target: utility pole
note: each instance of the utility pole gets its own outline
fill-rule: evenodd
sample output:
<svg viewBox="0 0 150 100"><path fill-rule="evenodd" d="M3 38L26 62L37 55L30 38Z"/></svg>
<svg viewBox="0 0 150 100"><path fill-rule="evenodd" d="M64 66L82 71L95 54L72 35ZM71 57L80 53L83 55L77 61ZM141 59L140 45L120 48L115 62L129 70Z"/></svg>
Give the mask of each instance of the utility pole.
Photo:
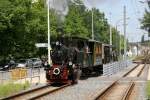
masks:
<svg viewBox="0 0 150 100"><path fill-rule="evenodd" d="M126 43L127 42L126 39L126 6L124 6L124 25L123 23L124 29L124 59L125 61L127 57L125 56L127 56L126 53L127 46Z"/></svg>
<svg viewBox="0 0 150 100"><path fill-rule="evenodd" d="M47 0L48 4L47 9L47 19L48 23L47 21L48 27L47 26L48 30L48 64L52 63L51 62L50 59L51 61L50 52L50 47L51 49L50 44L50 25L49 12L49 7L50 9L49 4L49 0Z"/></svg>
<svg viewBox="0 0 150 100"><path fill-rule="evenodd" d="M110 24L109 28L110 36L110 47L112 44L112 33L111 20L111 12L110 15ZM110 49L110 54L112 57L112 46Z"/></svg>
<svg viewBox="0 0 150 100"><path fill-rule="evenodd" d="M91 23L92 29L92 40L94 40L94 30L93 26L94 28L93 21L93 7L91 11L92 11L92 25Z"/></svg>
<svg viewBox="0 0 150 100"><path fill-rule="evenodd" d="M109 26L110 34L110 45L112 45L112 33L111 20L111 12L110 15L110 28Z"/></svg>

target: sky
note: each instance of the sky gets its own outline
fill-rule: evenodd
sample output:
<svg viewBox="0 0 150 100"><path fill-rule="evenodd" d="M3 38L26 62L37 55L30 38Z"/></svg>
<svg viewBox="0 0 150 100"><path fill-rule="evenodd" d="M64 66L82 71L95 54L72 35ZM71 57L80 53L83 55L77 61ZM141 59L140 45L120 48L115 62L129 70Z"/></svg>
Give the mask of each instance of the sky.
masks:
<svg viewBox="0 0 150 100"><path fill-rule="evenodd" d="M145 34L143 33L148 33L145 31L140 29L141 23L140 25L140 20L144 15L145 9L149 7L148 6L146 2L146 0L83 0L85 5L90 9L93 7L94 7L100 10L100 11L105 13L106 18L107 18L109 23L114 27L116 27L117 25L119 32L120 30L120 34L123 34L123 7L126 6L126 14L128 19L127 20L127 28L126 30L127 34L127 38L129 41L130 42L136 42L141 41L141 38L143 34L144 34L145 38L146 41L148 38L147 34ZM62 13L62 15L66 15L68 11L67 2L68 0L50 0L50 6L51 8L55 8L59 13ZM141 3L138 1L142 1L146 3Z"/></svg>
<svg viewBox="0 0 150 100"><path fill-rule="evenodd" d="M98 9L102 12L104 12L106 17L111 25L115 27L117 24L119 32L122 33L123 33L123 7L126 6L126 14L128 19L127 20L127 30L126 28L127 33L127 37L129 41L130 42L134 42L141 41L141 35L142 37L143 33L147 33L145 31L140 29L140 21L138 20L142 19L143 16L146 8L148 8L148 5L145 3L140 3L139 1L147 2L145 1L147 0L84 0L85 5L90 9L93 7L99 8ZM146 41L148 38L147 34L144 34Z"/></svg>

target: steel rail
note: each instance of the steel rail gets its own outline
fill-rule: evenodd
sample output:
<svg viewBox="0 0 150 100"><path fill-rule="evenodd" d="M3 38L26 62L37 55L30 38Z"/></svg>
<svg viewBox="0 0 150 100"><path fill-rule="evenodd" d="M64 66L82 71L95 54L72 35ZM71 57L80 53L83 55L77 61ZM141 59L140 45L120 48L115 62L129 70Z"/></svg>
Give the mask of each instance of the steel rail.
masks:
<svg viewBox="0 0 150 100"><path fill-rule="evenodd" d="M130 94L131 96L132 90L133 90L135 86L135 81L134 83L132 79L131 83L127 89L121 100L129 100ZM137 75L138 78L142 73L146 65L147 64L145 64Z"/></svg>
<svg viewBox="0 0 150 100"><path fill-rule="evenodd" d="M140 71L137 75L138 78L142 73L146 65L145 63L144 65Z"/></svg>
<svg viewBox="0 0 150 100"><path fill-rule="evenodd" d="M124 95L123 95L121 100L128 100L130 95L131 95L133 89L135 85L134 81L133 83L132 81L131 83L127 89Z"/></svg>
<svg viewBox="0 0 150 100"><path fill-rule="evenodd" d="M66 84L68 85L64 85L60 87L53 90L48 91L40 94L41 95L34 96L28 99L30 100L34 100L49 94L55 93L71 85L72 84Z"/></svg>
<svg viewBox="0 0 150 100"><path fill-rule="evenodd" d="M24 97L29 94L35 93L36 91L40 91L41 89L44 90L42 89L47 88L51 85L46 85L44 86L43 86L29 90L16 94L14 94L14 95L3 98L1 99L3 100L7 100L19 97ZM57 91L61 90L70 85L71 84L66 84L68 85L64 85L58 88L44 92L45 93L41 93L37 95L33 95L35 96L29 98L29 100L32 100L37 99L45 95L57 92ZM116 85L116 84L122 77L121 78L115 81L100 93L94 100L97 100L102 96L110 89L114 86ZM130 84L130 87L127 89L126 94L125 96L124 94L124 98L129 94L131 94L127 92L130 91L131 91L135 84L134 83L133 81L131 86ZM122 76L125 77L139 66L141 64L139 64L137 65L129 71ZM144 68L144 66L137 75L139 77L141 74ZM125 100L127 99L122 99Z"/></svg>
<svg viewBox="0 0 150 100"><path fill-rule="evenodd" d="M15 98L22 95L31 93L41 89L46 88L50 86L50 84L48 85L40 86L40 87L28 90L15 94L4 98L1 98L0 100L7 100Z"/></svg>
<svg viewBox="0 0 150 100"><path fill-rule="evenodd" d="M97 96L93 99L95 100L99 100L99 98L105 95L110 89L114 87L121 78L125 77L130 73L136 69L140 64L137 65L129 71L123 75L124 76L115 81L105 89ZM123 95L122 100L128 100L125 98L128 98L132 91L135 85L135 84L132 79L131 82L125 93L125 95ZM136 76L139 77L141 74L145 66L145 64L140 71Z"/></svg>
<svg viewBox="0 0 150 100"><path fill-rule="evenodd" d="M99 100L99 98L105 95L108 90L109 90L116 85L118 80L116 81L115 81L105 89L97 96L93 99L95 100Z"/></svg>
<svg viewBox="0 0 150 100"><path fill-rule="evenodd" d="M12 100L16 98L16 100L19 96L19 98L22 97L27 98L29 100L34 100L32 99L36 98L46 95L46 94L55 92L60 90L72 84L67 84L65 85L64 85L55 89L49 90L47 90L47 91L43 93L39 93L38 95L33 95L32 97L28 97L29 94L34 94L34 93L39 91L50 87L52 85L47 85L32 89L19 93L13 95L0 99L1 100Z"/></svg>
<svg viewBox="0 0 150 100"><path fill-rule="evenodd" d="M138 64L129 71L122 76L125 77L130 73L137 68L140 64Z"/></svg>

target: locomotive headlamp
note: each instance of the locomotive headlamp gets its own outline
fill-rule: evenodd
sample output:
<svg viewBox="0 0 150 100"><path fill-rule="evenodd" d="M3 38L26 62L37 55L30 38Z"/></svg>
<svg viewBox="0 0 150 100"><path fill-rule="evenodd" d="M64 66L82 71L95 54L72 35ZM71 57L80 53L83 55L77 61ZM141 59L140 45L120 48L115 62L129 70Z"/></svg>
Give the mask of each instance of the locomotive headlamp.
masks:
<svg viewBox="0 0 150 100"><path fill-rule="evenodd" d="M69 62L69 66L72 66L72 62L70 60Z"/></svg>
<svg viewBox="0 0 150 100"><path fill-rule="evenodd" d="M54 68L53 73L55 75L59 75L60 73L60 69L58 68Z"/></svg>
<svg viewBox="0 0 150 100"><path fill-rule="evenodd" d="M59 44L58 40L56 43L57 47Z"/></svg>

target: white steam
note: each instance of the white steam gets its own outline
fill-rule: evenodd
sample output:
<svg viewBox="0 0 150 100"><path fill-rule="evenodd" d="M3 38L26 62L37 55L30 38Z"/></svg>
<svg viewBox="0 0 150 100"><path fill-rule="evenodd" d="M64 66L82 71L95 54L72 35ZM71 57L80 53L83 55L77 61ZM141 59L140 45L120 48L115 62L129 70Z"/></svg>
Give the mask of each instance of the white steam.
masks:
<svg viewBox="0 0 150 100"><path fill-rule="evenodd" d="M76 0L49 0L50 8L51 8L55 9L58 14L65 15L67 14L69 9L68 8L69 1L76 2ZM105 3L106 5L106 3L112 5L113 4L117 4L117 2L121 1L119 0L80 0L84 2L84 4L87 4L91 6L92 7L96 7L100 5Z"/></svg>
<svg viewBox="0 0 150 100"><path fill-rule="evenodd" d="M62 15L66 15L68 12L68 0L49 0L50 8L51 8L55 9L58 14Z"/></svg>

